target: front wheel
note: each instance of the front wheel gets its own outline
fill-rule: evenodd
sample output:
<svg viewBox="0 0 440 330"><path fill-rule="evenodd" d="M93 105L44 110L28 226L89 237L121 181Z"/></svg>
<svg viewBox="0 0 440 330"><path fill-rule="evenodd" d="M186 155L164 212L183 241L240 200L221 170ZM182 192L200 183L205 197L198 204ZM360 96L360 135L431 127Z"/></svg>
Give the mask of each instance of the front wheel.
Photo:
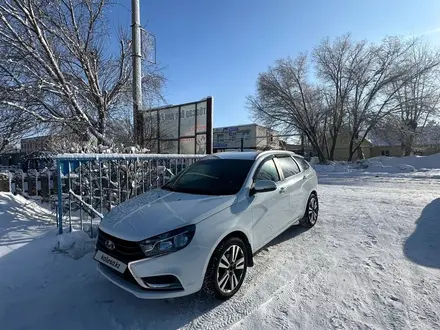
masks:
<svg viewBox="0 0 440 330"><path fill-rule="evenodd" d="M316 223L318 218L319 207L318 198L316 194L312 193L309 197L304 217L300 222L304 227L309 228L313 227Z"/></svg>
<svg viewBox="0 0 440 330"><path fill-rule="evenodd" d="M232 237L222 242L221 242L214 252L209 263L204 282L204 288L207 293L214 296L219 299L226 300L233 296L240 288L244 280L247 269L248 251L243 241L236 237Z"/></svg>

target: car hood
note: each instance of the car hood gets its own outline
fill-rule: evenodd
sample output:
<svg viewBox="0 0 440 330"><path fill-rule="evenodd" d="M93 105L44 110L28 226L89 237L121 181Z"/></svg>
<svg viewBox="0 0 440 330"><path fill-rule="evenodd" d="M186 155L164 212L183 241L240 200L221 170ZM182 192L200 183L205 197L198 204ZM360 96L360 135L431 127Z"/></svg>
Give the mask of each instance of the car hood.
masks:
<svg viewBox="0 0 440 330"><path fill-rule="evenodd" d="M156 189L138 196L120 204L109 212L103 219L99 227L105 232L113 236L130 241L140 241L166 232L181 227L191 224L195 224L228 207L232 206L236 200L236 196L221 196L199 195L166 191L161 189Z"/></svg>

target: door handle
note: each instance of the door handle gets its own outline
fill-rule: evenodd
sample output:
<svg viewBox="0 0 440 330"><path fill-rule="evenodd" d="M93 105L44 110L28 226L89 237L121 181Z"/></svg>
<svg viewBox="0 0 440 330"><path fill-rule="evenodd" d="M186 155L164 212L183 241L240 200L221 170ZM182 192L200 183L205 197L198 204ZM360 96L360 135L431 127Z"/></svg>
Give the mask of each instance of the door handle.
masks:
<svg viewBox="0 0 440 330"><path fill-rule="evenodd" d="M280 193L284 193L286 188L284 187L280 187L279 191Z"/></svg>
<svg viewBox="0 0 440 330"><path fill-rule="evenodd" d="M303 180L305 180L309 178L307 177L309 176L305 175L303 176Z"/></svg>

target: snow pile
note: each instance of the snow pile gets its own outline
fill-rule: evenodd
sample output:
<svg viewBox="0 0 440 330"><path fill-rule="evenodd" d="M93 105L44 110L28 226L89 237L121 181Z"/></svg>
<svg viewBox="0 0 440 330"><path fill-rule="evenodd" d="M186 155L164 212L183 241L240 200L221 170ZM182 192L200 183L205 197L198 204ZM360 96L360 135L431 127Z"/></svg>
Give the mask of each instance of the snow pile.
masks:
<svg viewBox="0 0 440 330"><path fill-rule="evenodd" d="M0 258L9 254L27 244L30 233L35 237L46 234L49 229L56 229L55 215L51 212L34 201L26 199L25 197L18 195L14 195L10 193L0 192Z"/></svg>
<svg viewBox="0 0 440 330"><path fill-rule="evenodd" d="M1 220L6 221L6 218L11 221L18 219L22 221L27 221L34 220L40 222L46 222L44 223L53 222L55 225L55 214L51 211L44 207L44 205L39 204L35 201L28 199L27 196L19 195L20 194L15 195L11 193L0 192L0 214L2 214Z"/></svg>
<svg viewBox="0 0 440 330"><path fill-rule="evenodd" d="M54 247L54 251L67 254L74 259L78 259L91 252L94 250L96 242L95 240L90 238L88 234L85 231L80 230L76 231L72 231L72 232L60 235L57 237L57 241Z"/></svg>
<svg viewBox="0 0 440 330"><path fill-rule="evenodd" d="M416 170L413 166L406 164L400 164L396 165L397 168L404 172L416 172Z"/></svg>
<svg viewBox="0 0 440 330"><path fill-rule="evenodd" d="M440 169L440 154L436 154L429 156L417 156L395 157L391 157L381 156L368 159L364 160L360 162L361 166L370 172L400 173L405 173L422 171L424 172L429 171L433 169Z"/></svg>
<svg viewBox="0 0 440 330"><path fill-rule="evenodd" d="M348 165L348 163L344 161L345 162L329 162L329 163L325 165L319 164L312 165L315 170L320 173L329 173L333 172L334 173L349 172L352 170Z"/></svg>
<svg viewBox="0 0 440 330"><path fill-rule="evenodd" d="M309 162L311 165L319 164L319 158L315 156L313 158L312 156Z"/></svg>
<svg viewBox="0 0 440 330"><path fill-rule="evenodd" d="M371 173L375 172L384 173L401 173L416 172L414 166L403 163L398 163L394 165L389 165L375 158L359 161L354 167L358 169L364 170Z"/></svg>
<svg viewBox="0 0 440 330"><path fill-rule="evenodd" d="M367 175L371 174L376 175L402 175L406 176L410 175L415 177L440 178L440 154L436 154L429 156L388 157L381 156L354 162L355 163L339 162L331 162L327 165L315 164L313 166L317 172L326 175L332 174L343 175Z"/></svg>
<svg viewBox="0 0 440 330"><path fill-rule="evenodd" d="M409 165L413 167L417 170L432 169L440 169L440 153L429 156L417 156L395 157L387 157L383 156L372 158L365 161L372 162L379 162L383 164L383 166L398 166L403 164L405 165Z"/></svg>

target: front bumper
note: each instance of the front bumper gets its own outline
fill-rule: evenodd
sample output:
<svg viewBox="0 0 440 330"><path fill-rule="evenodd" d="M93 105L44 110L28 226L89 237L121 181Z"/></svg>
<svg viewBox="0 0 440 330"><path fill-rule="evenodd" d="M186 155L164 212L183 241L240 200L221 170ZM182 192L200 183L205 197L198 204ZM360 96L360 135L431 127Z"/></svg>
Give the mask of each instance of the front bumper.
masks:
<svg viewBox="0 0 440 330"><path fill-rule="evenodd" d="M201 289L191 290L191 288L187 288L187 290L171 291L159 291L154 290L148 291L144 290L137 285L125 280L109 268L102 264L98 264L97 268L100 273L111 282L119 287L141 299L161 299L174 298L188 295L196 292Z"/></svg>
<svg viewBox="0 0 440 330"><path fill-rule="evenodd" d="M99 272L116 285L142 299L159 299L180 297L192 294L199 291L202 288L205 268L209 259L210 248L201 246L197 241L197 231L190 245L181 250L167 255L158 257L138 260L129 262L127 269L123 275L100 263L98 265ZM173 286L161 285L157 283L149 285L148 278L154 278L158 276L166 276L169 278L173 277L177 280L178 284Z"/></svg>

